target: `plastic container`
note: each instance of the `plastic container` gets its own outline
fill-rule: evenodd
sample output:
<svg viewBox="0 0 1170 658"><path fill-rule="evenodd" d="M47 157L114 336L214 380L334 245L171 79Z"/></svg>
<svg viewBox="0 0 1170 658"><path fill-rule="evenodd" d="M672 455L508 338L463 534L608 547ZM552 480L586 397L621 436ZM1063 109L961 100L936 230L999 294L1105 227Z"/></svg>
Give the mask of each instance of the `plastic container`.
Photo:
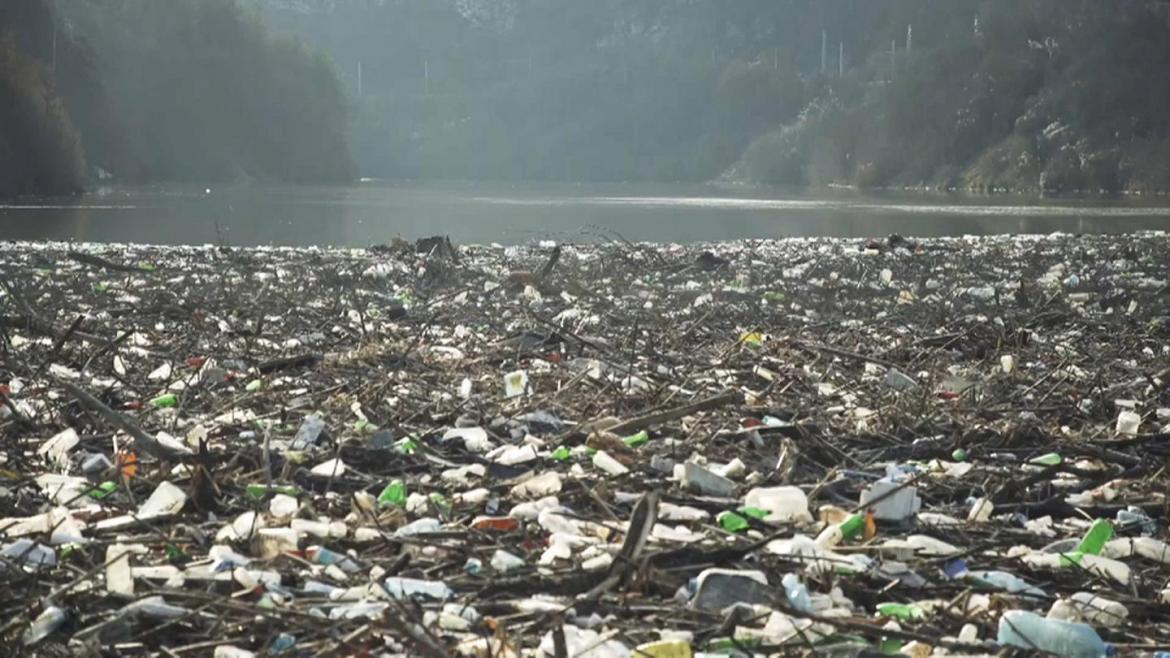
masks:
<svg viewBox="0 0 1170 658"><path fill-rule="evenodd" d="M772 596L773 589L769 586L765 575L759 571L743 571L723 569L707 569L700 573L695 582L695 595L690 604L692 608L716 612L736 603L745 603L750 605L754 603L767 604Z"/></svg>
<svg viewBox="0 0 1170 658"><path fill-rule="evenodd" d="M529 380L527 372L522 370L518 370L505 375L503 380L506 398L513 398L525 395L528 390Z"/></svg>
<svg viewBox="0 0 1170 658"><path fill-rule="evenodd" d="M683 466L682 485L686 490L703 495L725 498L731 498L735 496L736 486L734 482L707 469L697 464L688 462Z"/></svg>
<svg viewBox="0 0 1170 658"><path fill-rule="evenodd" d="M808 496L800 488L792 486L782 486L769 488L755 488L748 492L744 500L745 507L759 508L768 512L767 520L773 522L786 522L811 523L813 518L809 510Z"/></svg>
<svg viewBox="0 0 1170 658"><path fill-rule="evenodd" d="M968 521L980 523L988 521L994 509L993 503L988 498L978 498L973 503L968 515Z"/></svg>
<svg viewBox="0 0 1170 658"><path fill-rule="evenodd" d="M884 478L874 483L862 491L859 502L862 507L872 509L875 519L884 521L897 522L904 522L917 514L921 507L921 500L917 494L917 488L911 485L904 486L888 478ZM880 498L877 503L869 504Z"/></svg>
<svg viewBox="0 0 1170 658"><path fill-rule="evenodd" d="M1116 421L1116 434L1120 436L1133 436L1138 434L1142 420L1141 414L1128 410L1124 410L1120 412Z"/></svg>
<svg viewBox="0 0 1170 658"><path fill-rule="evenodd" d="M1068 658L1104 658L1110 654L1110 649L1091 626L1081 623L1047 619L1031 612L1020 610L1009 610L1001 616L998 628L997 640L1000 645L1011 646L1027 650L1038 651Z"/></svg>
<svg viewBox="0 0 1170 658"><path fill-rule="evenodd" d="M633 655L642 658L693 658L694 654L690 643L684 640L661 640L638 645Z"/></svg>

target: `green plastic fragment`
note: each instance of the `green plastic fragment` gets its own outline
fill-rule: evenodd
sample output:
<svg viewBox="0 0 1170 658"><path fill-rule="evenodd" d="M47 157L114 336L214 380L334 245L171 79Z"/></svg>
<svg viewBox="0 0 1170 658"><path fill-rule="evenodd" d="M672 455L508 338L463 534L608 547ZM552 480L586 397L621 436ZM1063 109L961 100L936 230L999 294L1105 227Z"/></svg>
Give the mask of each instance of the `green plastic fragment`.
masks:
<svg viewBox="0 0 1170 658"><path fill-rule="evenodd" d="M87 493L90 497L100 500L106 498L117 490L117 484L111 481L106 481L89 490Z"/></svg>
<svg viewBox="0 0 1170 658"><path fill-rule="evenodd" d="M165 408L174 407L177 405L178 399L176 395L172 393L168 393L154 398L150 401L151 405L157 408Z"/></svg>
<svg viewBox="0 0 1170 658"><path fill-rule="evenodd" d="M172 562L177 562L183 560L186 556L186 555L182 548L175 544L169 543L165 546L165 553L168 560Z"/></svg>
<svg viewBox="0 0 1170 658"><path fill-rule="evenodd" d="M394 480L387 485L378 497L379 504L384 505L393 505L401 507L405 506L407 494L406 493L406 486L402 480Z"/></svg>
<svg viewBox="0 0 1170 658"><path fill-rule="evenodd" d="M451 504L440 492L434 492L429 494L428 498L433 505L445 513L450 513L452 509Z"/></svg>
<svg viewBox="0 0 1170 658"><path fill-rule="evenodd" d="M395 447L398 452L409 455L417 451L418 445L413 438L408 436L401 439L395 444Z"/></svg>
<svg viewBox="0 0 1170 658"><path fill-rule="evenodd" d="M959 462L964 462L968 460L968 456L965 450L961 448L956 448L952 453L952 457L954 461Z"/></svg>
<svg viewBox="0 0 1170 658"><path fill-rule="evenodd" d="M253 379L246 385L245 390L248 392L255 392L261 390L263 386L262 380L258 379Z"/></svg>
<svg viewBox="0 0 1170 658"><path fill-rule="evenodd" d="M139 263L138 267L141 271L148 272L152 272L156 270L156 266L150 263Z"/></svg>
<svg viewBox="0 0 1170 658"><path fill-rule="evenodd" d="M380 428L367 420L360 420L355 421L353 426L355 433L362 435L369 435L374 433Z"/></svg>
<svg viewBox="0 0 1170 658"><path fill-rule="evenodd" d="M245 491L248 496L255 499L262 499L271 494L283 494L291 496L296 496L300 493L296 486L286 485L249 484L245 487Z"/></svg>
<svg viewBox="0 0 1170 658"><path fill-rule="evenodd" d="M1056 466L1062 464L1062 456L1058 453L1047 453L1029 460L1028 463L1033 465L1050 466Z"/></svg>
<svg viewBox="0 0 1170 658"><path fill-rule="evenodd" d="M906 621L913 621L925 618L925 611L919 606L912 604L905 604L888 602L877 604L876 609L877 613L884 617Z"/></svg>
<svg viewBox="0 0 1170 658"><path fill-rule="evenodd" d="M777 302L784 301L786 297L785 293L777 291L769 291L764 294L764 299L771 302Z"/></svg>
<svg viewBox="0 0 1170 658"><path fill-rule="evenodd" d="M570 449L562 445L557 448L551 455L554 460L561 461L568 461L571 457L571 453Z"/></svg>
<svg viewBox="0 0 1170 658"><path fill-rule="evenodd" d="M753 507L742 507L737 510L739 514L756 519L762 520L768 516L769 512L770 511L759 508Z"/></svg>
<svg viewBox="0 0 1170 658"><path fill-rule="evenodd" d="M648 442L650 437L646 430L643 430L635 434L624 438L623 441L627 446L632 448L640 446Z"/></svg>

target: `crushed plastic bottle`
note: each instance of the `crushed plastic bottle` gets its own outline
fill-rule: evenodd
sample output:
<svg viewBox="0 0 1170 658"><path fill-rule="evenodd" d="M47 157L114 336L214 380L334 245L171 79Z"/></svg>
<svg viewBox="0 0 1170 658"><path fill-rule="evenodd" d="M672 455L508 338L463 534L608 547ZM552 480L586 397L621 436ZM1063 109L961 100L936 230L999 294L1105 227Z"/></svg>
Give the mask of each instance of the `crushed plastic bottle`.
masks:
<svg viewBox="0 0 1170 658"><path fill-rule="evenodd" d="M320 439L326 428L326 424L324 420L317 416L307 416L298 429L290 445L290 449L296 451L303 451L315 446Z"/></svg>
<svg viewBox="0 0 1170 658"><path fill-rule="evenodd" d="M1001 645L1042 652L1070 658L1105 658L1112 653L1110 647L1104 643L1097 632L1088 624L1048 619L1034 613L1022 610L1008 610L1001 616L998 627L997 642Z"/></svg>

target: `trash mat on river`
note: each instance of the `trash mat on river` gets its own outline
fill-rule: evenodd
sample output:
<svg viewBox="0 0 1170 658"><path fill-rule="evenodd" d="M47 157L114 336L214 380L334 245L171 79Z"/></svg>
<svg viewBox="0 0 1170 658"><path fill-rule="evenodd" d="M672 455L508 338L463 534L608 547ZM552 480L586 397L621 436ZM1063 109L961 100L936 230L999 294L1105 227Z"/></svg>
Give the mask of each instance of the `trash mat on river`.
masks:
<svg viewBox="0 0 1170 658"><path fill-rule="evenodd" d="M856 240L810 239L691 245L609 243L460 246L443 237L358 250L0 243L0 580L6 589L0 633L14 651L43 655L279 655L649 657L812 655L985 655L1008 649L1085 657L1170 650L1170 540L1166 520L1170 457L1170 238L1151 235Z"/></svg>

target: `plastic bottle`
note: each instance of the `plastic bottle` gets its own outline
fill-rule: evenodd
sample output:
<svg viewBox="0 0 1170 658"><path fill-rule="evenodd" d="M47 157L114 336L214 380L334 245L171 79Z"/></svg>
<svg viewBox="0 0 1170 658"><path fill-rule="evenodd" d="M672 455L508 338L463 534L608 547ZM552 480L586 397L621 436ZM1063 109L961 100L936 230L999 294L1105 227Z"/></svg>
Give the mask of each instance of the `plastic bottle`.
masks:
<svg viewBox="0 0 1170 658"><path fill-rule="evenodd" d="M794 608L803 612L809 612L812 608L811 600L806 586L800 581L799 577L794 574L789 573L784 576L781 582L786 594L789 603Z"/></svg>
<svg viewBox="0 0 1170 658"><path fill-rule="evenodd" d="M1128 527L1139 526L1143 535L1151 535L1157 532L1158 526L1140 507L1130 507L1125 510L1119 510L1115 516L1115 524Z"/></svg>
<svg viewBox="0 0 1170 658"><path fill-rule="evenodd" d="M421 597L437 600L445 600L451 598L454 594L450 588L442 581L430 581L418 579L395 577L385 579L385 587L388 594L392 597L398 599Z"/></svg>
<svg viewBox="0 0 1170 658"><path fill-rule="evenodd" d="M1030 584L1014 574L1005 571L987 570L967 572L966 577L974 580L980 584L1002 590L1010 594L1021 594L1038 597L1048 597L1044 590Z"/></svg>
<svg viewBox="0 0 1170 658"><path fill-rule="evenodd" d="M32 623L28 629L22 634L22 645L29 646L35 644L55 631L63 625L66 620L66 614L62 609L56 606L50 606L43 611Z"/></svg>
<svg viewBox="0 0 1170 658"><path fill-rule="evenodd" d="M1109 521L1102 519L1096 519L1084 536L1076 550L1084 554L1099 555L1107 542L1113 537L1113 528Z"/></svg>
<svg viewBox="0 0 1170 658"><path fill-rule="evenodd" d="M1066 553L1032 553L1025 555L1020 558L1022 562L1032 568L1047 569L1055 569L1078 565L1094 574L1108 576L1124 586L1129 584L1131 572L1127 564L1110 558L1073 551Z"/></svg>
<svg viewBox="0 0 1170 658"><path fill-rule="evenodd" d="M1113 628L1122 625L1128 617L1129 613L1128 609L1121 603L1101 597L1089 592L1079 592L1066 599L1060 599L1053 604L1048 613L1048 618L1069 621L1082 621L1098 626Z"/></svg>
<svg viewBox="0 0 1170 658"><path fill-rule="evenodd" d="M1055 466L1061 464L1063 460L1059 453L1046 453L1028 461L1028 464L1042 466Z"/></svg>
<svg viewBox="0 0 1170 658"><path fill-rule="evenodd" d="M791 486L782 486L770 488L756 488L749 491L745 497L745 506L758 508L768 511L768 520L774 522L796 522L811 523L813 518L809 510L808 498L804 491L797 487Z"/></svg>
<svg viewBox="0 0 1170 658"><path fill-rule="evenodd" d="M999 622L997 640L1000 645L1012 646L1028 650L1035 650L1068 658L1105 658L1111 651L1092 627L1086 624L1048 619L1031 612L1020 610L1009 610L1002 615Z"/></svg>
<svg viewBox="0 0 1170 658"><path fill-rule="evenodd" d="M592 457L593 466L606 473L612 475L622 475L630 472L627 467L604 451L599 451Z"/></svg>
<svg viewBox="0 0 1170 658"><path fill-rule="evenodd" d="M832 524L826 527L816 538L816 544L823 548L831 548L837 545L842 541L854 538L864 527L865 522L863 515L855 514L838 524Z"/></svg>

